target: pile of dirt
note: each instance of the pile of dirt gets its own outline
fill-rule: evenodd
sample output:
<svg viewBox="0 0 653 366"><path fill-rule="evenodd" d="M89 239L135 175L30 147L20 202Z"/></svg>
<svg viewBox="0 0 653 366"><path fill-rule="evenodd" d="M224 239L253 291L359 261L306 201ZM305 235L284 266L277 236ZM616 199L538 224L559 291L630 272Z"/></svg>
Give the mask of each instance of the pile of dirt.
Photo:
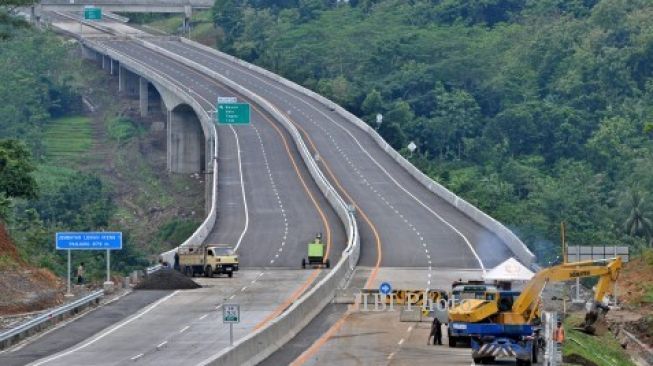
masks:
<svg viewBox="0 0 653 366"><path fill-rule="evenodd" d="M620 274L618 282L620 299L624 302L645 307L650 307L651 303L647 304L644 300L644 297L650 286L653 286L653 266L650 262L650 254L643 257L637 258L631 258L630 262L625 264Z"/></svg>
<svg viewBox="0 0 653 366"><path fill-rule="evenodd" d="M203 287L187 277L175 270L160 270L150 275L136 286L135 289L144 290L163 290L194 289Z"/></svg>

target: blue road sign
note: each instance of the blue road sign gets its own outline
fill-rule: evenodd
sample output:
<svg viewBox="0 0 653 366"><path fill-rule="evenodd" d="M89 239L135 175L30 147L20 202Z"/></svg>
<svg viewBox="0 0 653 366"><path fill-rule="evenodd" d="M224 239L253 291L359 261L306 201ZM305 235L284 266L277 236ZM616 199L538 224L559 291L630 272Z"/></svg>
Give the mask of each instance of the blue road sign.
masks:
<svg viewBox="0 0 653 366"><path fill-rule="evenodd" d="M379 290L382 294L387 295L391 293L392 292L392 288L389 282L382 282L380 285Z"/></svg>
<svg viewBox="0 0 653 366"><path fill-rule="evenodd" d="M56 250L118 250L122 249L122 232L58 232L56 235Z"/></svg>

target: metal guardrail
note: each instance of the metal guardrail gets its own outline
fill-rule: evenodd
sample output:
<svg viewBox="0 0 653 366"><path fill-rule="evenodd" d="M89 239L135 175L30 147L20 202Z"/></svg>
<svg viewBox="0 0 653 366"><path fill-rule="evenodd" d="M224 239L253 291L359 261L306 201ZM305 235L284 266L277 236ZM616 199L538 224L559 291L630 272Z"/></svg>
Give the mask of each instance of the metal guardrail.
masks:
<svg viewBox="0 0 653 366"><path fill-rule="evenodd" d="M164 267L160 264L159 264L152 266L145 269L147 275L149 275L162 269Z"/></svg>
<svg viewBox="0 0 653 366"><path fill-rule="evenodd" d="M14 340L19 340L23 338L25 334L29 334L32 330L39 330L42 325L56 318L69 312L88 305L92 302L98 302L100 297L104 296L104 290L98 290L82 298L49 311L0 334L0 349L6 348L12 344Z"/></svg>

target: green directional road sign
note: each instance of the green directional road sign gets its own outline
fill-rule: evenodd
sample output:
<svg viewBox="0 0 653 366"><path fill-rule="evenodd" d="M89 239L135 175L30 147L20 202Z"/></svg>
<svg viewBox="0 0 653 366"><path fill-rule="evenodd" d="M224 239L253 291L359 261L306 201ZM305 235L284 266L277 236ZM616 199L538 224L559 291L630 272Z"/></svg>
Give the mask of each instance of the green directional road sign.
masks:
<svg viewBox="0 0 653 366"><path fill-rule="evenodd" d="M92 6L88 6L84 8L84 19L87 20L101 20L102 18L102 12L101 8Z"/></svg>
<svg viewBox="0 0 653 366"><path fill-rule="evenodd" d="M218 110L217 116L217 120L218 124L250 124L250 105L246 103L229 103L227 104L218 104L217 110Z"/></svg>

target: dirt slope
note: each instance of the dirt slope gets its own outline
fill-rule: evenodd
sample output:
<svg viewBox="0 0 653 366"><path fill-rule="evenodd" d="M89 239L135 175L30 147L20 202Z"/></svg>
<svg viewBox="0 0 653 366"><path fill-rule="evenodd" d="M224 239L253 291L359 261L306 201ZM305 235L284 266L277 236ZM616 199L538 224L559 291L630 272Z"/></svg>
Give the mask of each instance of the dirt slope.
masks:
<svg viewBox="0 0 653 366"><path fill-rule="evenodd" d="M14 314L41 310L61 303L63 298L63 283L53 273L46 269L29 267L19 256L17 250L6 230L4 224L0 221L0 315Z"/></svg>

